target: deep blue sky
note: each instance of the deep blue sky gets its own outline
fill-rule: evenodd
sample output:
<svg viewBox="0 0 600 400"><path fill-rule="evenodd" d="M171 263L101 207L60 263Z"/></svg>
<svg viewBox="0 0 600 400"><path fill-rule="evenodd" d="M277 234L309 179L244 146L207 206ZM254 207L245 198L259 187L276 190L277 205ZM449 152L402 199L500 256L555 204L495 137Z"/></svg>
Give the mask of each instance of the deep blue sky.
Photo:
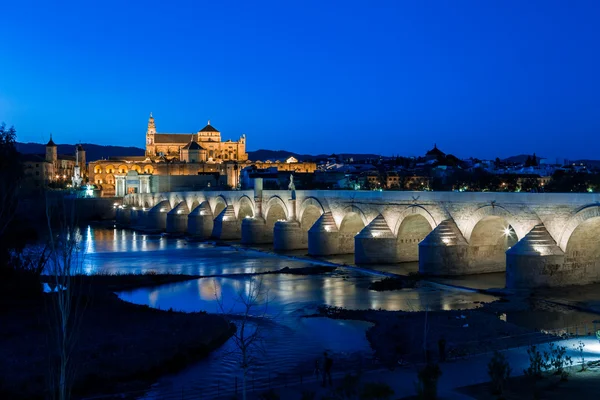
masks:
<svg viewBox="0 0 600 400"><path fill-rule="evenodd" d="M461 156L492 157L534 152L548 157L600 158L600 1L480 1L286 1L155 1L103 1L39 2L0 0L0 120L17 127L20 141L46 141L51 131L57 143L89 142L143 147L148 113L153 111L159 132L196 132L210 119L226 139L247 133L249 149L284 149L305 153L360 152L409 155L422 154L436 143L444 150Z"/></svg>

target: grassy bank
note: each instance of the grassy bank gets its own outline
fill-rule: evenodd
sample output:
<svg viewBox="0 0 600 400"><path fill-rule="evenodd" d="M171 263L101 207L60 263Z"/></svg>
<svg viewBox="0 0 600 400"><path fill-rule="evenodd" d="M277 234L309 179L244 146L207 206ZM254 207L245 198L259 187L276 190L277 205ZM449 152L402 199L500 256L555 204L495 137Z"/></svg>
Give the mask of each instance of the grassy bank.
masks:
<svg viewBox="0 0 600 400"><path fill-rule="evenodd" d="M179 370L204 357L230 337L232 326L221 316L202 313L183 313L158 310L125 302L111 292L115 289L176 281L183 279L175 276L154 277L144 275L140 276L119 276L93 277L81 284L83 294L79 298L82 315L72 359L74 370L74 384L73 393L75 397L122 392L145 389L162 375ZM2 301L0 308L0 398L21 399L49 398L49 380L53 357L51 336L52 316L52 294L45 294L36 298Z"/></svg>
<svg viewBox="0 0 600 400"><path fill-rule="evenodd" d="M458 391L474 399L483 400L496 400L501 398L507 400L517 400L542 399L551 400L574 399L590 399L597 398L600 390L600 367L599 362L589 364L584 372L578 367L568 368L569 374L568 379L561 379L561 376L550 372L545 374L540 378L528 376L520 376L509 378L501 395L492 393L490 383L486 383L462 387Z"/></svg>

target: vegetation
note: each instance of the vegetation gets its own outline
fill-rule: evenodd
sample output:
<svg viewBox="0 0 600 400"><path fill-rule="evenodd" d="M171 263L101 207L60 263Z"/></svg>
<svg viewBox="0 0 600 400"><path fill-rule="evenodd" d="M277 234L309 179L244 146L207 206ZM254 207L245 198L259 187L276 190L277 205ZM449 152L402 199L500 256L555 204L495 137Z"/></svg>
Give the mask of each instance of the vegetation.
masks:
<svg viewBox="0 0 600 400"><path fill-rule="evenodd" d="M420 370L418 374L417 393L419 399L426 400L433 400L437 399L438 381L442 374L442 372L438 364L429 362Z"/></svg>
<svg viewBox="0 0 600 400"><path fill-rule="evenodd" d="M511 372L511 369L508 362L506 358L503 354L498 351L494 351L494 355L488 364L488 373L491 379L492 391L493 394L503 394L505 384L509 377Z"/></svg>
<svg viewBox="0 0 600 400"><path fill-rule="evenodd" d="M566 356L566 347L550 343L548 347L549 350L541 352L535 344L526 349L529 357L530 364L528 368L524 370L525 375L536 378L540 378L544 375L541 373L553 370L556 375L560 375L562 380L566 380L568 377L568 373L565 368L573 365L573 362L570 356Z"/></svg>
<svg viewBox="0 0 600 400"><path fill-rule="evenodd" d="M394 391L389 385L385 383L373 382L366 382L361 389L360 400L370 400L383 399L381 400L390 399L394 395Z"/></svg>
<svg viewBox="0 0 600 400"><path fill-rule="evenodd" d="M581 341L579 341L577 345L573 345L579 353L580 363L581 361L581 367L580 372L582 372L586 370L586 364L584 352L585 344Z"/></svg>
<svg viewBox="0 0 600 400"><path fill-rule="evenodd" d="M222 313L231 320L231 323L235 325L236 329L232 337L235 348L233 352L227 355L236 358L242 371L242 399L246 400L247 396L247 384L248 374L258 361L264 354L262 324L264 320L268 319L267 312L270 299L268 290L263 284L262 276L261 278L250 280L247 285L241 286L237 293L236 300L230 307L226 307L218 289L215 283L215 297ZM240 312L235 310L240 308Z"/></svg>

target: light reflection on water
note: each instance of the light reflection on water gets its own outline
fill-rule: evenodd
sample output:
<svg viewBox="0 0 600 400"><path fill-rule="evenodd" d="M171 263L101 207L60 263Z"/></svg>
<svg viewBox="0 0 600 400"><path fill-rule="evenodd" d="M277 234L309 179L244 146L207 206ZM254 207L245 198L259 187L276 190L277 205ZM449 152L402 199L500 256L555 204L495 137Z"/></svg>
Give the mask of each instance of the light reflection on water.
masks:
<svg viewBox="0 0 600 400"><path fill-rule="evenodd" d="M323 304L351 309L432 310L476 307L479 301L492 301L494 297L481 294L427 287L397 291L377 292L368 289L370 283L381 278L344 268L328 274L305 276L277 274L262 275L263 285L268 291L270 300L268 312L277 324L269 324L266 328L267 362L260 363L255 373L257 387L266 384L267 376L301 370L310 372L316 358L321 357L324 350L331 351L338 367L354 362L358 359L370 359L372 352L364 333L371 324L359 321L342 321L323 318L302 318L303 315L315 313L318 306ZM85 238L88 253L85 258L86 272L100 272L119 273L153 271L195 275L236 274L279 269L285 267L296 268L309 266L310 262L283 258L252 251L237 250L227 247L215 247L197 243L189 243L184 240L137 233L119 229L92 229L86 229ZM124 292L119 295L125 300L158 308L185 311L219 312L214 292L222 296L226 310L235 307L234 298L240 289L248 285L251 276L205 278ZM216 394L215 381L231 387L234 376L239 376L239 369L235 361L224 357L231 349L231 341L200 362L173 376L161 378L154 391L159 394L194 387L203 388L202 395L210 397Z"/></svg>

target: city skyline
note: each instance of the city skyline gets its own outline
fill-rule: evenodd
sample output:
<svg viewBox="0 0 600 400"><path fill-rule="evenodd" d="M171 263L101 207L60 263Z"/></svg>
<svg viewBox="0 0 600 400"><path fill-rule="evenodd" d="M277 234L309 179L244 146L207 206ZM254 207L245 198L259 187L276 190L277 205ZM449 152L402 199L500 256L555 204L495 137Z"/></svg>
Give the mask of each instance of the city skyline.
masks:
<svg viewBox="0 0 600 400"><path fill-rule="evenodd" d="M534 153L549 158L594 159L600 128L597 72L600 60L592 42L598 31L593 19L600 7L592 1L565 6L559 3L462 3L454 6L439 2L429 9L419 5L380 3L375 7L346 2L315 7L317 3L256 5L237 4L226 9L218 5L183 3L177 10L158 3L93 6L73 3L61 6L38 4L31 12L26 4L7 4L8 21L0 27L0 35L13 40L0 42L0 53L6 61L0 65L0 86L0 121L17 128L19 142L46 142L51 132L62 143L91 143L143 147L142 137L149 112L155 113L158 132L196 132L210 119L226 138L248 135L248 149L286 150L301 154L360 153L419 155L434 145L460 157L492 158Z"/></svg>

